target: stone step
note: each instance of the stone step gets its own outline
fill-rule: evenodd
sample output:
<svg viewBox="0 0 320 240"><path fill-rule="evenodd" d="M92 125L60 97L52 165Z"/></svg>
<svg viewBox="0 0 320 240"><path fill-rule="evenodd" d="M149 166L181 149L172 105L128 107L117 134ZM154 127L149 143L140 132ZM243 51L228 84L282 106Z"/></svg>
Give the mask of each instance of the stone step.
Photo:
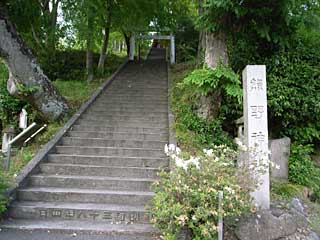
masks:
<svg viewBox="0 0 320 240"><path fill-rule="evenodd" d="M162 142L168 142L168 134L160 133L136 133L116 132L111 132L91 131L71 131L69 132L68 132L67 136L71 137L90 138L97 138L115 140L137 140L152 141L156 141L158 140Z"/></svg>
<svg viewBox="0 0 320 240"><path fill-rule="evenodd" d="M133 101L138 100L145 100L149 99L155 101L153 100L158 100L162 101L168 100L168 98L167 94L162 94L158 95L152 94L144 94L142 93L138 94L133 94L129 95L124 93L119 93L105 92L100 95L101 98L112 100L119 100L117 99Z"/></svg>
<svg viewBox="0 0 320 240"><path fill-rule="evenodd" d="M91 155L93 156L87 155L77 155L55 154L48 154L48 162L55 163L61 163L87 165L111 166L134 167L140 167L161 168L168 167L169 163L168 158L151 158L133 157L101 156Z"/></svg>
<svg viewBox="0 0 320 240"><path fill-rule="evenodd" d="M69 203L43 202L22 201L20 202L14 202L9 209L9 216L13 218L29 219L60 220L70 220L99 222L103 222L107 224L141 224L150 223L150 216L146 211L144 206L119 205L109 204Z"/></svg>
<svg viewBox="0 0 320 240"><path fill-rule="evenodd" d="M89 131L108 132L126 132L130 134L138 133L141 134L152 133L167 134L168 132L168 128L161 128L141 127L119 127L105 126L101 126L93 125L89 126L86 124L81 125L77 124L72 126L71 130L78 131Z"/></svg>
<svg viewBox="0 0 320 240"><path fill-rule="evenodd" d="M51 163L43 163L39 166L42 173L47 174L66 175L96 176L120 177L139 178L156 178L159 171L159 169L155 168L125 167L109 166L89 165L73 164Z"/></svg>
<svg viewBox="0 0 320 240"><path fill-rule="evenodd" d="M96 102L101 103L119 104L147 104L162 105L166 105L168 104L168 100L167 99L163 100L158 100L142 99L144 98L139 99L137 98L133 103L133 101L118 99L117 100L111 99L107 97L98 97L96 100Z"/></svg>
<svg viewBox="0 0 320 240"><path fill-rule="evenodd" d="M157 122L139 121L120 121L112 120L108 121L98 120L89 120L79 119L76 124L93 126L110 127L129 127L129 128L133 127L137 127L156 128L166 128L168 127L168 123Z"/></svg>
<svg viewBox="0 0 320 240"><path fill-rule="evenodd" d="M150 204L154 193L150 192L134 191L122 191L100 190L93 189L53 188L45 188L31 187L27 188L21 189L17 191L17 197L19 201L30 201L61 202L84 203L114 204L123 205L127 205L138 206Z"/></svg>
<svg viewBox="0 0 320 240"><path fill-rule="evenodd" d="M147 178L126 178L114 177L92 176L83 176L61 175L51 175L37 174L29 177L29 182L31 186L36 187L56 187L79 188L96 189L115 190L119 190L124 191L128 190L135 191L150 191L151 185L157 179Z"/></svg>
<svg viewBox="0 0 320 240"><path fill-rule="evenodd" d="M108 90L111 91L119 89L135 88L151 90L156 89L162 89L167 90L167 82L146 81L142 81L140 82L127 80L126 82L126 80L122 82L113 82L113 83Z"/></svg>
<svg viewBox="0 0 320 240"><path fill-rule="evenodd" d="M146 109L153 108L165 109L169 106L168 105L167 103L152 103L144 102L146 103L141 102L137 102L123 103L117 103L106 101L98 101L94 102L93 106L100 107L104 107L111 108L109 107L125 108L125 107L141 109L140 108Z"/></svg>
<svg viewBox="0 0 320 240"><path fill-rule="evenodd" d="M144 116L147 117L168 117L168 113L166 112L159 112L153 111L155 112L137 111L123 111L111 110L113 111L106 109L100 110L88 109L90 110L86 111L85 115L89 115L87 114L98 116L107 116L111 115L114 116L119 116L140 117Z"/></svg>
<svg viewBox="0 0 320 240"><path fill-rule="evenodd" d="M78 235L83 234L87 234L91 236L92 234L103 235L105 239L120 240L145 240L158 239L160 235L159 231L152 226L152 224L107 224L104 222L82 221L72 220L49 220L41 219L37 220L31 219L11 219L5 221L0 225L1 229L18 231L22 230L26 232L23 236L27 237L30 230L32 236L39 232L49 232L52 234L76 234ZM35 238L31 237L30 240ZM74 239L78 239L76 236ZM24 238L26 240L30 238ZM3 240L9 240L8 238Z"/></svg>
<svg viewBox="0 0 320 240"><path fill-rule="evenodd" d="M63 154L83 155L108 156L112 156L131 157L158 158L158 157L162 158L166 157L163 150L156 149L152 149L130 148L125 148L103 147L99 147L79 146L56 146L56 153Z"/></svg>
<svg viewBox="0 0 320 240"><path fill-rule="evenodd" d="M128 94L140 92L149 94L150 93L165 93L168 91L167 86L163 85L159 85L152 87L154 88L149 88L146 86L145 85L151 84L153 83L144 83L144 86L143 84L139 83L139 84L140 85L127 83L128 84L116 85L112 86L104 92L113 93L126 93Z"/></svg>
<svg viewBox="0 0 320 240"><path fill-rule="evenodd" d="M156 86L152 88L150 87L140 85L142 84L137 85L133 84L124 84L126 85L114 86L113 86L105 91L106 94L106 92L113 93L122 93L129 94L144 93L148 94L152 93L159 94L165 93L168 91L166 87L160 86ZM148 84L147 82L146 84Z"/></svg>
<svg viewBox="0 0 320 240"><path fill-rule="evenodd" d="M168 115L166 114L165 114L158 116L143 116L145 115L135 116L125 115L119 116L113 115L107 114L109 115L103 115L98 113L96 114L84 114L81 118L81 119L88 120L94 120L117 121L139 121L156 122L167 123L168 119Z"/></svg>
<svg viewBox="0 0 320 240"><path fill-rule="evenodd" d="M161 113L167 113L168 111L167 107L158 108L157 106L153 106L147 107L149 106L143 107L145 106L136 107L124 106L120 106L116 105L110 106L97 105L93 104L91 107L92 110L97 111L117 111L130 113L132 112L137 113L137 112L142 114L144 112L149 112L156 113L154 112Z"/></svg>
<svg viewBox="0 0 320 240"><path fill-rule="evenodd" d="M91 138L85 138L69 137L65 137L61 140L61 144L65 146L84 146L105 147L121 147L138 148L149 149L147 148L158 149L163 149L166 143L164 140L163 142L159 141L152 141L130 140L111 140L107 139Z"/></svg>

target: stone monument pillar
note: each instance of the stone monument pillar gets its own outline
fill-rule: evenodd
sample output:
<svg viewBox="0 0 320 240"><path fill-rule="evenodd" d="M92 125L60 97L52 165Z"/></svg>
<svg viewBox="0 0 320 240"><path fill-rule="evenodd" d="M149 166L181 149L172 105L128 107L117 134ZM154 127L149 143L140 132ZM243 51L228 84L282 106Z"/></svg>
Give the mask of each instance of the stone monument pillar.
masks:
<svg viewBox="0 0 320 240"><path fill-rule="evenodd" d="M22 109L22 110L19 116L19 128L24 130L25 129L26 129L28 124L27 121L28 117L27 119L27 113L25 109Z"/></svg>
<svg viewBox="0 0 320 240"><path fill-rule="evenodd" d="M171 64L175 64L175 38L173 34L171 32L170 37L170 62Z"/></svg>
<svg viewBox="0 0 320 240"><path fill-rule="evenodd" d="M270 191L269 168L268 143L267 107L266 65L247 65L243 72L244 105L244 143L248 149L245 159L247 166L254 166L252 173L255 178L259 181L259 187L252 194L255 204L261 209L270 209Z"/></svg>
<svg viewBox="0 0 320 240"><path fill-rule="evenodd" d="M135 35L133 32L132 35L130 39L130 51L129 60L133 61L134 60L135 52Z"/></svg>

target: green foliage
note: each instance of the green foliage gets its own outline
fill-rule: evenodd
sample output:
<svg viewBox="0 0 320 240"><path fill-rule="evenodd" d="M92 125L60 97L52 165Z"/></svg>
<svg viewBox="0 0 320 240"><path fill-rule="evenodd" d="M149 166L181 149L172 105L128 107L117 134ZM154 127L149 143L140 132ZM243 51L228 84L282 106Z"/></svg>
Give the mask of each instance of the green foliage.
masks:
<svg viewBox="0 0 320 240"><path fill-rule="evenodd" d="M190 230L192 239L200 240L203 239L215 239L217 235L218 216L223 214L225 221L235 222L236 218L250 210L251 200L249 188L241 184L247 175L245 174L237 174L237 169L234 165L234 160L236 156L235 152L223 146L218 146L211 150L212 152L205 154L201 154L198 158L192 157L188 160L180 159L175 153L175 158L176 168L169 172L161 172L161 181L155 183L153 187L156 194L153 200L151 211L153 217L152 221L160 230L164 236L164 240L175 240L181 230L186 228ZM221 190L224 195L222 203L223 209L223 213L218 211L218 194Z"/></svg>
<svg viewBox="0 0 320 240"><path fill-rule="evenodd" d="M18 99L11 96L7 90L8 71L5 65L0 61L0 118L3 125L4 126L8 124L13 123L14 120L16 120L16 116L20 113L21 109L27 104Z"/></svg>
<svg viewBox="0 0 320 240"><path fill-rule="evenodd" d="M184 81L188 75L189 77L194 66L189 64L178 64L173 70L173 79L175 82L175 86L172 90L172 110L174 113L176 118L175 129L177 133L177 139L180 145L186 150L190 152L195 151L204 147L208 147L213 144L218 145L225 144L231 147L233 146L233 142L228 133L223 130L222 124L225 120L222 116L215 119L207 120L200 117L195 113L199 99L199 92L202 92L193 84L186 84Z"/></svg>
<svg viewBox="0 0 320 240"><path fill-rule="evenodd" d="M261 47L269 49L273 46L279 46L281 47L288 46L290 42L290 37L295 31L305 15L315 11L320 7L318 1L308 0L309 1L271 0L267 1L263 0L236 1L234 0L217 0L213 1L209 0L204 0L202 5L203 13L199 16L198 23L200 28L215 32L216 31L223 31L228 33L235 38L237 38L243 34L249 39L252 38L254 41L264 43Z"/></svg>
<svg viewBox="0 0 320 240"><path fill-rule="evenodd" d="M58 80L53 83L57 88L62 95L66 98L68 102L71 106L71 108L75 110L79 108L85 101L89 99L94 90L96 90L102 83L98 81L94 81L89 84L88 84L84 81L78 81L74 80L66 81Z"/></svg>
<svg viewBox="0 0 320 240"><path fill-rule="evenodd" d="M7 192L9 188L11 185L11 181L9 176L0 168L0 214L5 212L7 209L8 200L10 200L7 197Z"/></svg>
<svg viewBox="0 0 320 240"><path fill-rule="evenodd" d="M44 71L51 81L58 79L67 81L72 80L81 80L85 79L86 73L86 63L85 61L86 57L86 51L68 49L64 51L57 51L55 55L48 58L40 58L40 64ZM105 64L106 68L104 76L106 76L113 72L116 68L123 60L124 58L119 56L111 54L107 56ZM97 66L99 59L99 54L94 53L93 58L94 66Z"/></svg>
<svg viewBox="0 0 320 240"><path fill-rule="evenodd" d="M293 144L291 147L291 154L289 160L289 180L294 183L309 187L313 190L318 198L320 197L320 168L316 167L310 156L313 152L313 148L311 145L307 145Z"/></svg>
<svg viewBox="0 0 320 240"><path fill-rule="evenodd" d="M286 183L274 181L272 181L272 185L271 192L272 193L274 197L280 197L283 199L287 199L289 200L295 197L296 197L300 196L303 190L302 188L303 188L302 186L290 183Z"/></svg>
<svg viewBox="0 0 320 240"><path fill-rule="evenodd" d="M320 67L319 63L320 59L320 50L319 46L309 46L303 41L287 51L278 53L267 61L268 71L268 104L270 111L270 117L274 125L280 129L280 135L285 135L290 137L294 140L303 143L312 143L320 139ZM320 43L319 39L317 42Z"/></svg>
<svg viewBox="0 0 320 240"><path fill-rule="evenodd" d="M240 104L242 100L242 90L240 86L241 84L238 75L233 72L230 68L221 65L213 70L208 68L204 69L199 69L195 70L188 76L184 79L183 83L179 84L179 86L183 87L188 85L194 88L195 91L205 96L212 92L219 90L225 91L226 95L237 98Z"/></svg>

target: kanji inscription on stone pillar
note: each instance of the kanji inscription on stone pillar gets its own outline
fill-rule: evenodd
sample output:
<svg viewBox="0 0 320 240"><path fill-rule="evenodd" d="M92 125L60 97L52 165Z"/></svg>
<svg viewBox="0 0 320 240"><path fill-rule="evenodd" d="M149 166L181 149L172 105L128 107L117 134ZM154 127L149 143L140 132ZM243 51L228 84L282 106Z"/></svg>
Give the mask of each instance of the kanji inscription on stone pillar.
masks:
<svg viewBox="0 0 320 240"><path fill-rule="evenodd" d="M244 143L247 147L248 151L244 160L249 165L254 166L252 173L259 182L259 185L255 192L251 193L254 199L254 203L261 209L269 209L270 205L270 188L269 171L268 148L268 133L267 110L267 96L266 73L266 65L247 65L243 72L244 112Z"/></svg>

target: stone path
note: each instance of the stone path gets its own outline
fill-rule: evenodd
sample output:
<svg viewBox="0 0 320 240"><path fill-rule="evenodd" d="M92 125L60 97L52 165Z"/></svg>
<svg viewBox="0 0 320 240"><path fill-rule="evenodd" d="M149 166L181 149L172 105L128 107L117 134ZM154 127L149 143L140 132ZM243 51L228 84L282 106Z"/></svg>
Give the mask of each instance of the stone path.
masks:
<svg viewBox="0 0 320 240"><path fill-rule="evenodd" d="M142 62L129 63L118 75L113 82L97 99L81 118L63 138L61 142L40 166L38 172L30 176L28 185L17 192L17 200L11 204L9 211L10 218L1 225L0 239L15 239L7 236L18 234L19 229L35 231L40 230L67 234L78 233L76 239L81 239L81 233L91 234L98 233L109 237L103 239L153 239L158 233L149 222L149 215L146 210L146 206L155 194L150 190L150 184L156 180L158 169L168 167L168 160L163 152L164 144L168 142L168 118L167 77L165 57L165 51L161 49L152 49L149 60ZM18 238L21 239L42 239L37 235L29 233L30 238ZM61 236L53 239L68 239ZM28 233L20 235L26 237Z"/></svg>

